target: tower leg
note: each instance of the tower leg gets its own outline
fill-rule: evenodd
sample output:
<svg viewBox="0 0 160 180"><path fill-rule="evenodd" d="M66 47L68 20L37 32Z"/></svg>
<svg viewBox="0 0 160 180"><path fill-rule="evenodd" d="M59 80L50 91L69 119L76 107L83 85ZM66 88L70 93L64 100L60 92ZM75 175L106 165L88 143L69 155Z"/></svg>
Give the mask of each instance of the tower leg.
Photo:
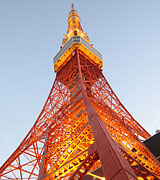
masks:
<svg viewBox="0 0 160 180"><path fill-rule="evenodd" d="M100 118L89 100L89 99L84 89L83 83L82 76L80 61L78 49L77 50L77 57L80 83L81 86L82 96L89 121L96 144L103 171L106 180L133 180L137 179L136 175L135 174L127 161L122 155L120 151L111 136Z"/></svg>
<svg viewBox="0 0 160 180"><path fill-rule="evenodd" d="M41 161L40 169L39 173L38 180L43 180L43 175L46 173L47 169L47 159L46 161L45 157L48 147L47 143L48 141L48 131L45 136L45 142L44 146L43 153Z"/></svg>

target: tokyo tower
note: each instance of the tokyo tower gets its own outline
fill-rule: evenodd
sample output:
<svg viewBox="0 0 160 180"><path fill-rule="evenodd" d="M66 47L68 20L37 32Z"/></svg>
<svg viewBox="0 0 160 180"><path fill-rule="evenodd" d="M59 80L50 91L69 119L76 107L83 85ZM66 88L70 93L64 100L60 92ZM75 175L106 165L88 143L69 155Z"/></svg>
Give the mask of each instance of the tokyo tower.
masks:
<svg viewBox="0 0 160 180"><path fill-rule="evenodd" d="M0 167L0 180L10 179L21 180L30 179L47 180L75 180L86 179L90 176L92 179L115 180L156 180L160 179L160 166L157 160L142 142L150 137L150 134L136 121L119 100L102 73L102 67L103 63L101 53L94 48L89 39L87 33L84 33L80 23L80 18L72 3L72 8L68 16L68 28L67 33L64 37L60 51L56 55L53 59L54 63L54 69L56 73L56 77L50 93L42 110L35 123L19 146L11 155L4 164ZM103 172L101 176L94 173L99 168Z"/></svg>

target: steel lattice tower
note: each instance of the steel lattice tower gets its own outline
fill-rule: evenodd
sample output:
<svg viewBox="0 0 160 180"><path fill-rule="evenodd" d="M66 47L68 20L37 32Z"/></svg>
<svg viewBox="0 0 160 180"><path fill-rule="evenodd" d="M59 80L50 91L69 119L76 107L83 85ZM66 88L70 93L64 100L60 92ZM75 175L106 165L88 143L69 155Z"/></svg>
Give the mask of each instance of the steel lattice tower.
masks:
<svg viewBox="0 0 160 180"><path fill-rule="evenodd" d="M92 171L102 166L104 177L99 179L114 180L126 180L130 179L149 180L158 180L160 177L160 168L159 163L151 153L145 146L140 139L146 139L151 136L131 115L122 104L115 94L102 73L102 55L91 45L87 34L83 32L80 22L79 14L75 10L72 4L72 9L69 14L68 19L68 30L63 40L62 46L60 50L54 58L54 68L56 72L56 77L52 88L42 111L30 131L18 147L3 165L0 169L0 179L31 179L46 180L57 179L70 180L83 179L88 174L93 175Z"/></svg>

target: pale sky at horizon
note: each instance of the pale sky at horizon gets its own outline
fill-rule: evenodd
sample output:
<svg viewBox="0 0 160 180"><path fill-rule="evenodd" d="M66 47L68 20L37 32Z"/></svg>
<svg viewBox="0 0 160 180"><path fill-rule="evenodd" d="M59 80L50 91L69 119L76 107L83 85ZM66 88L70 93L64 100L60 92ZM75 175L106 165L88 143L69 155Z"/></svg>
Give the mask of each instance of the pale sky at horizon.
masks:
<svg viewBox="0 0 160 180"><path fill-rule="evenodd" d="M13 0L1 0L0 3L0 100L0 135L1 139L0 162L1 166L5 161L18 146L35 122L44 105L54 81L55 75L53 68L53 58L59 50L63 37L67 30L67 18L73 2L80 16L82 28L88 35L95 48L102 53L104 65L103 72L111 87L123 104L136 120L152 135L155 133L156 129L160 129L160 32L160 0L101 0L97 1L85 0L61 0L57 1L49 0Z"/></svg>

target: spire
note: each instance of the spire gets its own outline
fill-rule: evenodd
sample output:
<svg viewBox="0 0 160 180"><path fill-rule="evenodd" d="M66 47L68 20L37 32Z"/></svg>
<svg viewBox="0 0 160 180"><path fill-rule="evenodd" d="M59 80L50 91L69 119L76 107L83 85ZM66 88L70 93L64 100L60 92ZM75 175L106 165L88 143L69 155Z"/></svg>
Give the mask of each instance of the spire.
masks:
<svg viewBox="0 0 160 180"><path fill-rule="evenodd" d="M74 5L72 2L72 8L70 12L69 11L68 20L68 28L67 33L68 34L64 35L64 39L63 40L62 45L65 45L71 37L76 36L80 36L88 42L90 43L90 41L87 35L87 33L84 33L82 27L81 28L80 18L78 12L75 10Z"/></svg>
<svg viewBox="0 0 160 180"><path fill-rule="evenodd" d="M74 9L74 4L72 2L72 11L76 9Z"/></svg>

